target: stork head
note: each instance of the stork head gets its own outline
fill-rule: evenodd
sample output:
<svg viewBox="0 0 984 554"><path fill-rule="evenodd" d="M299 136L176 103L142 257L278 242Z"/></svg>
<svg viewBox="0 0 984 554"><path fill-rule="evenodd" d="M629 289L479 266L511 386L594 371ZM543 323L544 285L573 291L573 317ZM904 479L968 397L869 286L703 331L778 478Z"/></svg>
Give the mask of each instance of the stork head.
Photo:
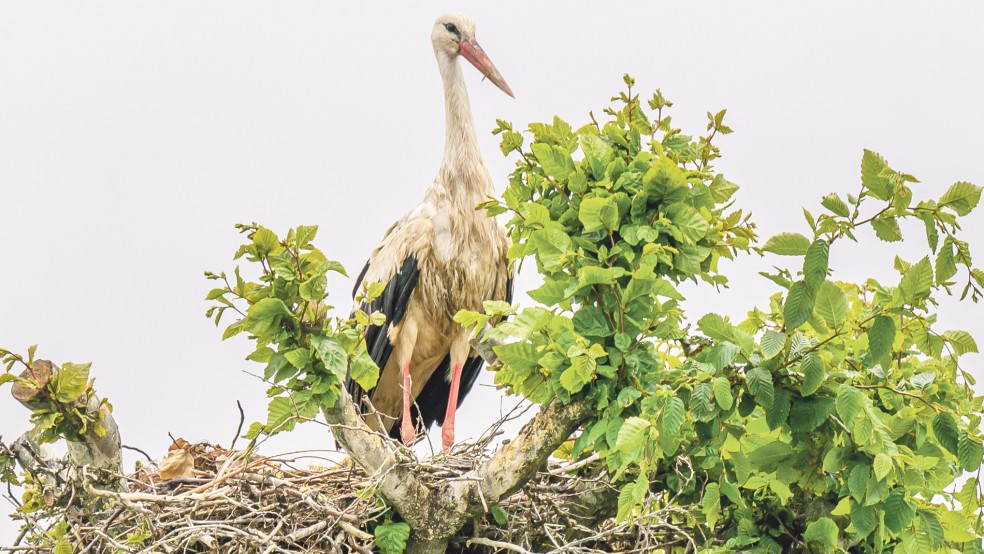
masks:
<svg viewBox="0 0 984 554"><path fill-rule="evenodd" d="M435 52L439 58L443 55L450 60L454 60L459 55L465 58L493 83L509 96L514 97L513 93L494 65L477 42L475 36L475 23L462 13L447 13L438 18L432 30L432 41Z"/></svg>

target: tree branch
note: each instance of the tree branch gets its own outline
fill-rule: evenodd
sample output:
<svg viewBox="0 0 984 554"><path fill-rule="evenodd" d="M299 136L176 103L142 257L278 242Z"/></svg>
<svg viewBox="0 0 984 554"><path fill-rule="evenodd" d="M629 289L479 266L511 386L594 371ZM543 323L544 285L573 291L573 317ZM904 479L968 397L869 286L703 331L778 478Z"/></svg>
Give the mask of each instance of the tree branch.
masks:
<svg viewBox="0 0 984 554"><path fill-rule="evenodd" d="M342 394L334 407L323 411L327 421L338 441L355 462L370 475L378 478L380 492L410 525L413 531L408 552L442 551L448 540L462 527L469 517L483 513L489 504L496 504L517 491L533 477L551 455L581 424L591 413L588 403L582 399L563 406L555 402L547 405L522 428L517 437L494 453L490 459L462 477L424 482L415 468L416 459L407 449L366 426L348 394ZM478 350L494 366L499 365L490 348Z"/></svg>
<svg viewBox="0 0 984 554"><path fill-rule="evenodd" d="M481 495L489 502L496 503L518 491L545 463L547 459L580 425L590 415L591 411L586 401L580 400L564 405L555 402L547 405L530 421L524 426L516 438L498 450L492 457L475 471L481 491ZM482 506L479 498L472 498L472 510Z"/></svg>
<svg viewBox="0 0 984 554"><path fill-rule="evenodd" d="M68 459L74 466L108 470L114 474L122 473L121 439L118 427L110 410L97 395L93 394L84 400L86 408L90 413L100 413L100 426L106 431L101 437L92 426L84 434L81 441L66 441L68 446ZM56 401L48 398L47 385L58 376L58 368L49 360L36 360L19 375L31 384L26 384L19 382L14 384L11 390L12 396L28 409L32 411L36 410L48 400Z"/></svg>

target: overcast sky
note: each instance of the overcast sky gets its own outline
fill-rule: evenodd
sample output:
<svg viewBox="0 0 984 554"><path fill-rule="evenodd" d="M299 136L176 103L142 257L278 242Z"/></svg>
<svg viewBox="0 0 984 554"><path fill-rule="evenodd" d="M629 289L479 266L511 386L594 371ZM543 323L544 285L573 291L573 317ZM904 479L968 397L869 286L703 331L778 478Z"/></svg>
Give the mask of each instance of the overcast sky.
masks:
<svg viewBox="0 0 984 554"><path fill-rule="evenodd" d="M763 240L781 230L807 231L799 207L816 207L824 193L857 191L862 148L877 150L896 168L918 176L916 198L937 197L957 179L983 184L982 4L889 2L760 3L444 2L393 3L296 1L44 2L0 2L0 346L22 352L39 342L38 355L58 363L91 361L98 391L112 401L125 442L162 457L170 441L167 435L229 444L239 418L235 403L242 400L249 421L265 418L264 384L244 373L261 369L243 358L252 349L244 336L221 343L219 331L204 316L205 270L231 270L238 237L233 223L257 221L281 233L298 224L320 224L319 246L355 274L390 223L418 202L440 164L444 134L441 84L429 38L433 21L446 10L463 10L477 22L477 38L517 95L513 101L469 68L466 72L478 134L489 171L501 190L514 161L503 158L490 131L498 117L522 127L558 114L578 127L622 88L622 73L634 74L640 91L661 89L673 102L674 123L694 133L704 130L705 112L725 108L735 133L719 140L724 156L716 166L741 187L737 205L753 211ZM755 304L765 306L775 286L755 274L778 260L748 256L725 266L734 288L719 295L706 288L689 288L689 312L695 318L711 309L739 318ZM904 228L912 234L904 247L879 243L868 233L861 248L838 243L830 255L835 279L896 278L889 265L897 251L914 261L927 253L920 228ZM460 437L479 433L508 403L492 387L480 386L464 405L456 425ZM981 306L946 302L941 309L941 328L965 328L984 340ZM325 429L313 424L269 445L267 451L328 447ZM0 435L9 442L27 428L27 411L0 396ZM984 255L984 209L976 211L964 229L981 260ZM334 304L347 307L350 281L333 280ZM967 356L964 364L981 376L981 357ZM9 541L14 527L0 520L0 543ZM518 289L528 289L536 277L523 275Z"/></svg>

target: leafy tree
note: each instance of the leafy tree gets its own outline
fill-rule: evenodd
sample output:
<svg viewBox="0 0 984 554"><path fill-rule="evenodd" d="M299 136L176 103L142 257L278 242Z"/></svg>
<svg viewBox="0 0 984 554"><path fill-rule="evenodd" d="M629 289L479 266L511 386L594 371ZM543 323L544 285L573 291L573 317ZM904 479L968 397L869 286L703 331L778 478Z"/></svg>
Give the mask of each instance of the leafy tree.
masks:
<svg viewBox="0 0 984 554"><path fill-rule="evenodd" d="M608 522L630 522L652 530L665 552L981 552L983 532L979 476L984 450L980 427L983 404L960 357L979 350L968 331L937 329L936 311L941 294L955 294L975 302L983 295L984 271L975 267L959 224L979 203L982 187L958 181L936 199L911 175L895 170L877 153L864 151L857 195L825 195L816 214L806 209L803 229L778 234L757 247L754 224L733 198L739 187L715 171L718 136L730 133L723 111L708 114L707 134L694 138L671 126L670 102L658 91L643 104L628 85L604 115L576 129L562 119L530 124L527 137L502 120L497 128L503 154L517 158L505 194L482 205L493 216L506 216L513 243L508 255L518 265L533 263L544 281L528 295L539 305L520 308L488 301L483 312L460 312L456 319L492 346L497 360L495 383L544 407L539 420L477 470L477 483L426 483L383 459L393 451L379 439L354 440L352 427L361 424L342 386L347 370L366 388L379 376L361 341L366 326L383 324L379 314L330 317L326 273L345 271L313 245L317 228L301 226L281 237L257 224L239 226L248 239L236 255L259 268L259 279L208 273L220 285L207 295L216 324L235 312L222 337L246 333L257 345L249 358L263 364L271 398L267 420L251 425L247 438L284 431L323 412L356 462L385 476L378 492L395 508L374 530L381 552L441 551L471 518L484 516L489 535L508 518L498 504L526 482L549 454L579 462L578 473L615 485ZM713 313L688 319L679 285L689 280L715 287L728 286L718 262L755 254L776 258L778 269L762 275L777 287L765 307L751 307L741 322ZM898 280L851 283L831 279L830 250L869 225L882 242L899 242L906 219L923 223L928 255L917 261L895 258ZM523 547L538 551L555 547L528 531ZM74 432L52 416L45 439ZM360 294L379 296L386 284L374 282ZM492 484L490 473L509 483ZM510 316L491 329L490 320Z"/></svg>

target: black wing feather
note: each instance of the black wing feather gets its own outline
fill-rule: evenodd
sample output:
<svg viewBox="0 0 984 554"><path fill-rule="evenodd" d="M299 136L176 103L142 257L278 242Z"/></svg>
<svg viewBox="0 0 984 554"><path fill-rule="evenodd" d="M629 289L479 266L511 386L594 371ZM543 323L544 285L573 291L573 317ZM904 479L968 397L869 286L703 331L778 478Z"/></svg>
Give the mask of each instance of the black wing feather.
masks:
<svg viewBox="0 0 984 554"><path fill-rule="evenodd" d="M411 255L403 263L400 269L388 282L383 293L369 304L364 303L359 307L367 313L382 312L386 317L386 323L381 326L369 326L365 334L367 351L380 370L384 369L394 348L387 335L388 328L401 322L405 314L411 296L419 277L419 269L417 259ZM372 395L372 390L365 391L348 375L346 381L346 387L360 412L365 414L365 407L362 402L363 395ZM369 267L368 261L359 276L353 292L353 297L358 293Z"/></svg>

